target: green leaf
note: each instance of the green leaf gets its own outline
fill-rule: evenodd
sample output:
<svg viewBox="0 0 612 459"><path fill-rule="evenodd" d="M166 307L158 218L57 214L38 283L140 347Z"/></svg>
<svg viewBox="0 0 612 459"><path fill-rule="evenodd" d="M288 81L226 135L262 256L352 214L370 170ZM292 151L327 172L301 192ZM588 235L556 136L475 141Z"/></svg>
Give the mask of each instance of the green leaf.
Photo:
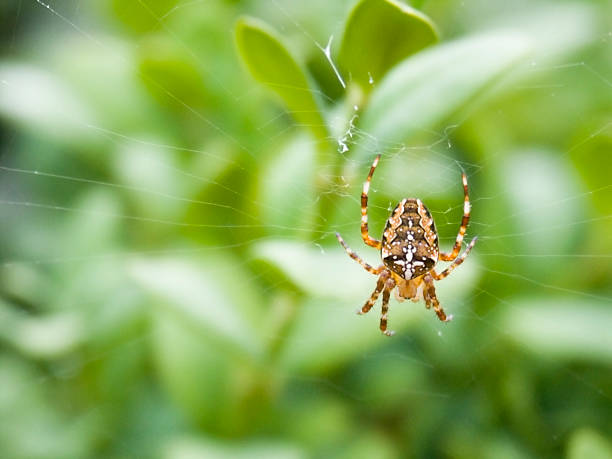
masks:
<svg viewBox="0 0 612 459"><path fill-rule="evenodd" d="M516 343L539 356L556 359L576 360L599 363L612 364L612 335L609 328L612 323L612 311L604 304L600 304L595 300L571 300L560 297L556 300L547 299L517 300L504 310L499 319L499 328Z"/></svg>
<svg viewBox="0 0 612 459"><path fill-rule="evenodd" d="M282 98L288 109L297 122L308 127L317 139L324 140L328 135L323 117L315 99L313 95L315 90L310 86L304 71L274 31L267 24L253 18L244 18L238 21L236 27L236 37L239 53L255 79L275 92Z"/></svg>
<svg viewBox="0 0 612 459"><path fill-rule="evenodd" d="M550 64L560 57L587 43L594 38L596 28L593 9L586 5L548 5L506 20L491 31L446 43L424 51L403 61L391 70L372 93L369 103L362 116L359 127L374 137L374 144L362 145L356 155L364 155L364 150L379 148L382 141L386 144L402 143L417 133L429 129L457 111L460 107L486 90L500 87L499 82L512 70L517 70L512 76L522 78L533 75L533 67L526 64ZM566 31L560 37L557 30Z"/></svg>
<svg viewBox="0 0 612 459"><path fill-rule="evenodd" d="M526 68L526 72L531 72L534 64L538 66L548 65L567 53L571 53L595 39L599 28L597 14L592 5L587 2L543 2L529 9L516 9L516 13L504 14L487 24L490 28L500 30L510 29L524 34L528 36L533 46L533 59ZM559 34L558 30L563 30L564 34Z"/></svg>
<svg viewBox="0 0 612 459"><path fill-rule="evenodd" d="M0 116L57 141L70 142L81 145L92 144L91 135L86 126L90 124L95 124L95 116L90 108L66 82L46 70L25 64L4 62L0 66Z"/></svg>
<svg viewBox="0 0 612 459"><path fill-rule="evenodd" d="M120 0L111 0L110 5L113 13L117 20L124 24L130 30L142 35L163 24L164 17L174 9L179 0L155 0L144 2L137 1L135 2L127 2Z"/></svg>
<svg viewBox="0 0 612 459"><path fill-rule="evenodd" d="M262 219L270 228L271 233L285 235L291 234L307 235L310 231L304 231L317 213L317 203L313 187L315 172L315 154L313 144L307 136L302 135L297 137L292 137L290 141L282 146L282 151L263 167L262 179L259 184L258 202Z"/></svg>
<svg viewBox="0 0 612 459"><path fill-rule="evenodd" d="M3 457L41 459L60 457L87 457L99 435L101 424L97 413L83 413L78 423L64 411L59 391L48 382L49 376L42 368L24 359L20 359L5 350L0 357L0 415L2 419L0 423L0 435ZM34 434L37 441L32 440Z"/></svg>
<svg viewBox="0 0 612 459"><path fill-rule="evenodd" d="M388 344L392 338L385 336L379 331L380 305L372 309L367 315L360 316L355 313L369 297L370 292L353 301L328 298L316 298L303 303L290 334L286 341L280 360L281 366L291 373L295 372L311 374L319 374L331 371L373 348ZM399 304L392 298L389 315L389 329L401 333L413 327L423 319L426 313L431 320L437 320L431 311L426 311L423 305L418 305L409 301ZM343 284L339 284L338 294L345 293L350 297L355 296ZM449 325L438 322L433 325L443 328ZM374 288L375 278L371 277L370 291Z"/></svg>
<svg viewBox="0 0 612 459"><path fill-rule="evenodd" d="M105 188L97 189L84 189L80 194L76 196L72 206L79 211L67 217L65 226L55 239L55 244L57 248L57 256L78 256L84 253L103 253L113 247L121 227L121 221L114 216L121 214L121 206L117 195Z"/></svg>
<svg viewBox="0 0 612 459"><path fill-rule="evenodd" d="M237 418L248 414L236 406L242 402L243 391L253 384L253 368L249 361L242 358L238 358L222 344L210 339L210 333L203 333L190 323L193 319L176 313L163 307L158 307L153 310L151 341L153 352L153 362L165 389L176 405L193 421L217 433L229 430L231 425L236 423Z"/></svg>
<svg viewBox="0 0 612 459"><path fill-rule="evenodd" d="M567 459L612 459L612 444L602 435L598 432L588 428L582 428L574 432L571 436L568 443L567 454Z"/></svg>
<svg viewBox="0 0 612 459"><path fill-rule="evenodd" d="M375 138L391 143L401 143L416 133L431 126L448 116L460 106L505 73L525 56L529 50L528 41L521 35L509 33L498 33L467 38L432 48L402 62L389 73L372 94L370 102L364 113L360 127Z"/></svg>
<svg viewBox="0 0 612 459"><path fill-rule="evenodd" d="M226 258L207 257L205 262L195 263L191 261L178 259L139 260L132 263L129 272L151 297L152 337L155 364L165 388L174 401L188 417L210 431L235 434L255 422L268 402L267 383L268 373L262 373L259 367L263 353L263 339L257 332L256 320L262 315L257 296L245 274ZM241 279L236 289L235 279Z"/></svg>
<svg viewBox="0 0 612 459"><path fill-rule="evenodd" d="M206 105L207 99L203 75L195 58L178 45L175 41L162 36L152 36L142 41L139 47L138 63L140 76L144 86L157 101L164 106L179 111L200 110ZM187 100L189 109L185 105Z"/></svg>
<svg viewBox="0 0 612 459"><path fill-rule="evenodd" d="M156 301L162 307L188 319L190 324L206 337L207 341L219 346L223 346L226 352L232 352L236 355L256 357L263 351L262 345L248 319L256 314L252 310L256 301L252 295L246 304L236 297L246 293L247 286L242 285L240 291L232 291L227 283L231 280L225 278L211 267L205 268L194 263L181 260L161 260L141 260L133 262L130 268L130 273Z"/></svg>
<svg viewBox="0 0 612 459"><path fill-rule="evenodd" d="M44 316L33 316L21 314L15 306L0 300L0 342L7 342L24 354L31 358L52 360L67 354L75 348L82 340L83 331L82 320L74 313L49 314Z"/></svg>
<svg viewBox="0 0 612 459"><path fill-rule="evenodd" d="M586 230L586 224L580 222L588 219L586 200L581 199L580 188L573 173L561 159L561 154L555 151L522 148L520 152L510 155L502 161L497 169L497 182L502 185L502 192L508 201L507 211L512 217L506 215L483 231L485 237L491 235L499 237L508 244L516 244L520 251L532 255L525 269L541 279L547 271L554 272L558 269L565 271L565 266L550 266L550 259L545 255L572 250L574 241L581 231ZM511 234L526 232L528 237L515 237ZM573 222L568 225L568 215L573 216Z"/></svg>
<svg viewBox="0 0 612 459"><path fill-rule="evenodd" d="M194 437L182 436L171 439L164 449L164 453L161 457L165 459L193 459L198 458L221 459L254 459L258 458L279 459L299 459L307 456L298 448L288 443L276 441L242 441L238 443L223 442L216 439L201 437Z"/></svg>
<svg viewBox="0 0 612 459"><path fill-rule="evenodd" d="M53 314L45 317L35 317L19 320L11 330L13 344L23 353L34 358L51 360L65 355L75 350L76 346L84 340L84 333L83 320L75 313Z"/></svg>
<svg viewBox="0 0 612 459"><path fill-rule="evenodd" d="M438 38L434 25L428 17L416 10L398 1L392 0L363 0L354 7L347 22L339 55L339 62L343 69L351 80L359 84L366 92L385 75L390 68L403 59L436 42Z"/></svg>
<svg viewBox="0 0 612 459"><path fill-rule="evenodd" d="M328 298L356 300L366 297L373 287L368 284L367 280L374 280L373 276L365 271L347 256L340 246L332 248L327 248L323 251L312 244L300 243L287 240L268 240L255 245L254 254L258 259L266 261L280 269L296 287L308 294ZM370 259L374 263L375 259Z"/></svg>
<svg viewBox="0 0 612 459"><path fill-rule="evenodd" d="M411 0L410 3L414 8L421 8L423 4L424 4L426 0Z"/></svg>

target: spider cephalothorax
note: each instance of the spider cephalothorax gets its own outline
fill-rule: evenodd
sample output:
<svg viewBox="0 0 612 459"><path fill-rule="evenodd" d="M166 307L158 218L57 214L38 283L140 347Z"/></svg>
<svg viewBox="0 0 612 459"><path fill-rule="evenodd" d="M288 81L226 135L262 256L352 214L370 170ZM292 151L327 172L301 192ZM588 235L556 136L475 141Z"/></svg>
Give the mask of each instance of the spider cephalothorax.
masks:
<svg viewBox="0 0 612 459"><path fill-rule="evenodd" d="M396 296L399 301L410 299L417 302L422 296L428 308L433 307L440 320L446 322L452 320L452 314L447 317L436 296L434 281L443 279L455 268L462 263L475 244L477 237L472 240L462 255L458 257L469 220L470 208L466 174L461 174L464 191L464 213L453 250L449 253L439 252L438 236L432 216L426 206L418 199L403 199L395 208L386 223L381 242L369 237L367 211L368 194L371 179L380 159L380 154L375 158L363 188L361 199L361 234L365 243L380 250L383 264L376 269L366 263L346 245L340 235L336 233L337 238L350 257L360 263L368 272L379 276L375 290L363 307L358 310L359 315L366 313L371 309L381 292L383 296L382 313L380 323L380 330L389 337L395 332L387 330L387 322L388 304L391 291L395 289ZM438 260L454 262L439 274L434 269Z"/></svg>

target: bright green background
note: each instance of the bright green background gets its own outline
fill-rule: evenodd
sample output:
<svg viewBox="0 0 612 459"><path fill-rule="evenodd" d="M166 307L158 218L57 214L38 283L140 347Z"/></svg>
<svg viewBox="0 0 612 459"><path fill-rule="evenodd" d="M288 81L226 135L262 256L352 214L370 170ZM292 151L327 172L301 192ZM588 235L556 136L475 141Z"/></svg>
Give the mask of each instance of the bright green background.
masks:
<svg viewBox="0 0 612 459"><path fill-rule="evenodd" d="M48 8L34 0L8 0L0 4L0 456L10 458L158 457L172 459L205 457L352 458L439 457L461 458L612 457L612 219L612 3L608 1L413 1L419 11L392 0L341 1L101 0L52 1ZM363 318L354 314L375 286L375 279L344 254L333 234L337 231L372 264L378 256L359 239L359 192L374 155L384 155L372 183L370 217L372 233L379 235L390 210L401 197L421 197L432 211L445 249L452 245L462 213L460 170L468 174L473 208L467 241L477 234L480 240L464 264L438 286L438 298L455 320L445 325L421 304L391 302L389 326L398 333L390 340L378 331L379 305Z"/></svg>

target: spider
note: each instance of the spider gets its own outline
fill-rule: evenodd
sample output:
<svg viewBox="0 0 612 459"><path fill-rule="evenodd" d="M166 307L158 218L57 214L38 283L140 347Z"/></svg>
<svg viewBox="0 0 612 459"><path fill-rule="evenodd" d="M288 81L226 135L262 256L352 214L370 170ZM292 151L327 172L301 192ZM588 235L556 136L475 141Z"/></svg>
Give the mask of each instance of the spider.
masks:
<svg viewBox="0 0 612 459"><path fill-rule="evenodd" d="M380 331L390 337L395 333L387 328L387 318L390 293L396 288L395 295L399 302L409 299L415 302L423 298L427 308L433 307L439 319L444 322L452 320L452 315L446 315L436 296L434 280L442 280L464 261L476 242L477 238L473 238L461 256L459 254L469 221L471 208L469 200L467 178L464 172L462 178L464 193L464 212L458 234L451 253L439 252L438 236L432 216L426 206L418 199L411 198L402 200L395 208L386 223L381 241L371 238L368 231L367 205L371 179L380 159L380 154L375 158L363 187L361 198L361 234L365 244L380 250L383 264L376 268L372 267L349 248L340 235L336 232L336 237L349 256L359 263L365 270L378 277L376 288L363 306L357 310L357 314L365 314L371 309L382 291L382 312L380 322ZM453 262L443 272L437 273L434 268L438 260Z"/></svg>

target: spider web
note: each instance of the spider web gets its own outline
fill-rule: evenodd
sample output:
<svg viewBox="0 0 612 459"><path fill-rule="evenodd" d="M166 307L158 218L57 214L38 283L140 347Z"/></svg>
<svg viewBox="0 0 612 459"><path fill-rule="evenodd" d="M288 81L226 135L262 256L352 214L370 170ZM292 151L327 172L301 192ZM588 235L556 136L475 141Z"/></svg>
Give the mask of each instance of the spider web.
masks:
<svg viewBox="0 0 612 459"><path fill-rule="evenodd" d="M314 141L302 134L307 129L277 104L260 102L269 95L246 77L229 79L201 56L215 60L209 49L199 49L171 24L171 16L212 6L212 1L183 1L161 12L145 1L135 1L143 14L153 18L154 29L196 64L212 88L239 107L264 107L251 131L241 126L242 118L225 119L193 103L190 96L170 90L164 80L131 67L130 58L149 29L116 43L113 26L96 20L99 10L79 1L66 2L16 1L0 81L4 116L13 121L4 124L0 168L2 299L6 366L22 376L18 390L3 378L14 400L33 398L43 406L54 406L40 394L62 387L81 387L108 360L146 374L148 392L135 402L138 411L152 399L172 400L164 412L171 420L134 418L135 430L172 428L159 444L169 457L186 457L189 451L206 451L173 397L181 383L168 378L164 367L146 373L159 351L156 336L176 336L159 323L170 317L164 312L148 326L141 313L150 292L143 294L143 282L155 295L164 290L172 301L188 303L187 316L210 322L245 347L255 346L234 322L251 321L267 340L290 347L283 358L294 363L274 369L274 377L285 382L279 399L291 407L283 416L296 415L296 430L311 428L327 415L351 426L344 418L361 412L401 433L412 429L397 419L396 408L430 411L430 415L409 415L413 428L431 434L430 421L452 430L446 449L461 448L462 429L485 435L490 448L513 448L506 435L519 437L516 443L529 450L516 418L530 408L506 406L496 423L478 411L493 384L481 378L499 376L500 405L533 402L550 417L571 415L558 406L547 407L542 388L562 379L576 394L577 403L602 407L590 416L550 423L543 428L542 451L563 451L574 428L609 425L612 394L602 368L609 364L609 350L598 353L585 338L583 354L563 342L545 343L568 328L569 312L582 307L594 322L610 303L609 205L612 182L594 183L580 175L581 155L593 155L591 162L604 164L611 151L590 148L612 136L610 68L597 68L597 53L609 52L612 32L599 33L586 48L552 63L523 62L524 75L501 94L458 111L437 127L422 130L408 143L390 142L360 128L361 107L330 119L339 126L330 139L336 149L330 161L313 161ZM472 212L466 242L477 234L480 240L466 262L436 288L443 307L455 317L451 324L442 324L421 304L390 302L389 327L398 331L392 341L379 336L377 305L365 318L352 315L375 286L375 280L337 248L336 230L363 259L376 266L377 253L362 244L359 234L361 185L376 153L384 153L370 190L369 218L371 235L379 235L391 209L404 197L420 197L430 207L444 248L452 247L463 211L460 172L468 174ZM127 117L117 124L56 96L61 90L95 91L97 87L78 87L57 57L68 47L85 49L114 65L101 70L85 62L82 73L103 71L111 82L122 71L131 71L166 105L171 116L181 116L186 135L202 125L213 142L183 142L157 132L164 118L148 125ZM330 106L351 80L339 71L333 57L351 1L318 7L274 0L254 10L298 47L313 49L322 75L337 82L337 95L316 91L315 97ZM602 116L584 121L581 106L567 116L566 126L583 125L564 139L552 138L560 129L503 142L473 132L485 124L502 137L547 113L531 114L529 100L554 107L588 90L602 97ZM122 401L109 397L89 406L64 396L71 408L60 410L57 432L86 431L109 444L116 434L99 418L122 410ZM220 319L198 309L200 292L223 302L208 279L198 291L186 266L202 267L216 279L233 279L237 286L231 300L249 302L239 290L254 292L262 308L238 307L237 316L219 311ZM455 15L459 24L478 24L501 15L488 1L464 3ZM309 440L290 430L267 428L261 438L284 434L279 454L298 454ZM114 334L113 323L130 328L109 347L101 336L86 337L91 317L109 324L101 333ZM342 340L344 322L356 323L365 343L355 354ZM326 180L327 186L307 194L299 180L301 167ZM292 328L283 327L282 317L297 306L314 312ZM373 428L364 434L364 444L382 447L390 437ZM465 406L466 417L455 430L441 419ZM129 435L113 444L115 451L136 452ZM528 367L529 388L513 369L513 365ZM226 52L231 52L233 14L227 21ZM96 442L82 442L75 451L90 453ZM539 340L535 328L549 321L553 324ZM136 278L117 281L114 271L134 273ZM39 111L49 113L55 124L38 116ZM104 289L115 285L121 288L117 296ZM490 433L491 425L507 429L499 434ZM127 94L117 94L116 112ZM449 38L463 34L450 25ZM324 20L310 12L327 11ZM297 215L292 199L304 208ZM17 402L17 411L31 409ZM322 359L309 361L309 353Z"/></svg>

